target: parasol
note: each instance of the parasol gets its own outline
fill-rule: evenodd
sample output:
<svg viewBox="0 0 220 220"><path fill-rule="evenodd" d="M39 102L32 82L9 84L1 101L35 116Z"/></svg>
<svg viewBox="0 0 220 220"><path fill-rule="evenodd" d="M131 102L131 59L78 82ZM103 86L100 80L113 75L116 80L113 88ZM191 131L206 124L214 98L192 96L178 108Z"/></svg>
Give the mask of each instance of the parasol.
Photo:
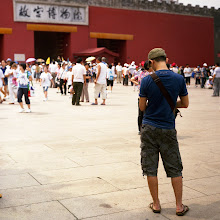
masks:
<svg viewBox="0 0 220 220"><path fill-rule="evenodd" d="M38 63L41 63L45 62L43 59L39 58L36 60Z"/></svg>
<svg viewBox="0 0 220 220"><path fill-rule="evenodd" d="M96 59L96 58L92 56L93 57L88 57L86 60L86 62L90 62Z"/></svg>
<svg viewBox="0 0 220 220"><path fill-rule="evenodd" d="M28 58L26 61L26 63L28 63L36 61L36 59L34 58Z"/></svg>

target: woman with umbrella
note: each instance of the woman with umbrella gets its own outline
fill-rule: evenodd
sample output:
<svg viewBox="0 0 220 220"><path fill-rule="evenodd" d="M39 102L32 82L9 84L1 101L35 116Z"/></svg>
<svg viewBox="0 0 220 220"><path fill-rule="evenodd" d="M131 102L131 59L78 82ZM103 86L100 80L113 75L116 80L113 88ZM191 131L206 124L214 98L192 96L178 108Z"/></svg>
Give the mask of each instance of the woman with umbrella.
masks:
<svg viewBox="0 0 220 220"><path fill-rule="evenodd" d="M34 58L28 58L26 61L27 64L30 65L30 69L32 74L32 78L36 78L36 74L35 70L36 68L35 63L36 59Z"/></svg>

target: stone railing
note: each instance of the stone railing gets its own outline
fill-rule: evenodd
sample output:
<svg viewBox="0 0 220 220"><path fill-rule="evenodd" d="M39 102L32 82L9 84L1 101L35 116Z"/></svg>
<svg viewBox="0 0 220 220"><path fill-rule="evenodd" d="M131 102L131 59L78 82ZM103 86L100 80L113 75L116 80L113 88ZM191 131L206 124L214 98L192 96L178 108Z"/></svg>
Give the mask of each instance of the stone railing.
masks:
<svg viewBox="0 0 220 220"><path fill-rule="evenodd" d="M167 1L159 0L154 0L150 1L146 0L30 0L27 2L38 2L59 3L66 3L70 4L73 3L73 4L94 6L107 7L124 9L137 10L151 11L169 13L173 13L190 15L201 16L205 16L212 17L217 14L220 14L220 8L218 9L213 8L215 7L209 8L207 6L201 7L197 4L194 8L190 3L186 6L181 3L177 3L172 1L169 3L165 2Z"/></svg>
<svg viewBox="0 0 220 220"><path fill-rule="evenodd" d="M145 0L70 0L67 2L73 2L79 4L87 4L93 6L109 7L116 8L130 9L137 10L141 10L152 11L168 13L174 13L191 15L204 16L213 16L214 13L220 13L220 9L217 10L213 7L209 9L207 6L201 7L197 4L194 8L190 3L186 6L181 3L172 2L168 3L166 1L160 0L161 1L155 0L151 1Z"/></svg>

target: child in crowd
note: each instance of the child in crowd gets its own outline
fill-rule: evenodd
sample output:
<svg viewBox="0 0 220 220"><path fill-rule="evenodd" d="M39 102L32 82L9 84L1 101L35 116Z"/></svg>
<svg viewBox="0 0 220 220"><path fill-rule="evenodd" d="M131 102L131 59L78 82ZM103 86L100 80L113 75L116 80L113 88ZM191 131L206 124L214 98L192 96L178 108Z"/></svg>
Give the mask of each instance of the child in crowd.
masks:
<svg viewBox="0 0 220 220"><path fill-rule="evenodd" d="M47 101L48 99L48 90L51 84L52 82L53 84L53 79L52 81L53 77L51 75L48 71L48 67L46 65L44 68L44 72L41 74L40 79L40 84L43 88L43 90L45 98L44 97L43 101Z"/></svg>
<svg viewBox="0 0 220 220"><path fill-rule="evenodd" d="M67 79L68 93L70 93L70 88L72 85L72 77L73 75L72 70L72 66L69 66L68 69L68 71L66 75Z"/></svg>
<svg viewBox="0 0 220 220"><path fill-rule="evenodd" d="M111 86L111 92L112 92L114 81L114 73L112 69L112 65L110 64L107 71L107 87Z"/></svg>

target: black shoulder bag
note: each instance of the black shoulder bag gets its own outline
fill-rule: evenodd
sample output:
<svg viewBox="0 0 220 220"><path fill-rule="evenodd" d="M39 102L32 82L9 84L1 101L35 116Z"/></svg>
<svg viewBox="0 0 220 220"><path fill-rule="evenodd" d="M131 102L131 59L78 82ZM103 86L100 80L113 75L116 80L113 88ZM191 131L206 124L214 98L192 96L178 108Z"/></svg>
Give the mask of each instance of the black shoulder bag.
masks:
<svg viewBox="0 0 220 220"><path fill-rule="evenodd" d="M180 112L175 106L173 101L170 95L162 83L160 79L156 74L157 73L152 73L154 74L150 74L151 77L156 84L159 88L161 92L167 101L170 106L170 107L174 114L175 118L177 117L178 113L179 113L182 118L182 116Z"/></svg>

